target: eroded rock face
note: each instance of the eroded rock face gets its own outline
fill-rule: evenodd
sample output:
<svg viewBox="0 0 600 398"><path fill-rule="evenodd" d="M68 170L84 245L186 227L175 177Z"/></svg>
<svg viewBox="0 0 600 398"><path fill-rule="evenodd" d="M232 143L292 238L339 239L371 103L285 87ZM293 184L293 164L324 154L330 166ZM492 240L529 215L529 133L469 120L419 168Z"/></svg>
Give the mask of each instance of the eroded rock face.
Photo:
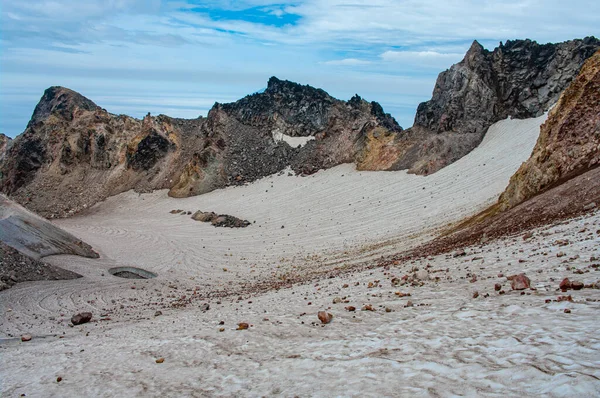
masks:
<svg viewBox="0 0 600 398"><path fill-rule="evenodd" d="M561 93L571 82L587 59L600 48L600 41L592 37L581 40L574 40L556 44L540 44L530 40L507 41L492 51L485 50L478 42L474 42L462 61L439 75L431 100L419 105L414 125L395 145L402 148L399 159L390 169L406 169L419 174L430 174L457 160L468 153L478 145L489 127L494 123L508 117L519 118L529 118L539 116L558 100Z"/></svg>
<svg viewBox="0 0 600 398"><path fill-rule="evenodd" d="M43 95L26 130L8 147L4 161L0 165L1 174L0 189L14 199L46 217L59 217L71 215L108 197L131 189L141 192L167 188L171 196L182 197L201 194L230 185L243 184L278 172L290 166L298 173L314 173L320 169L354 161L365 146L364 137L377 128L389 136L403 131L389 114L385 114L379 104L366 102L357 96L346 102L335 99L322 90L272 77L265 92L248 96L232 104L215 104L206 118L189 120L147 116L142 120L109 113L81 95L63 87L50 87ZM291 145L278 137L312 137L311 141L303 147Z"/></svg>
<svg viewBox="0 0 600 398"><path fill-rule="evenodd" d="M547 120L541 129L540 135L531 156L512 177L507 188L499 200L500 210L506 210L561 182L583 173L597 166L600 161L600 50L587 61L576 78L560 97L559 101L551 111ZM585 205L586 203L573 205Z"/></svg>

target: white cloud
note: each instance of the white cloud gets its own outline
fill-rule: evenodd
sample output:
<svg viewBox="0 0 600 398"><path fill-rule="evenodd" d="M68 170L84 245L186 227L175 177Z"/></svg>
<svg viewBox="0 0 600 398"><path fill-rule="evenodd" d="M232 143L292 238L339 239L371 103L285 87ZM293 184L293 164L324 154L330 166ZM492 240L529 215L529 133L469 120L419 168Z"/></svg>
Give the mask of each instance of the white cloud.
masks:
<svg viewBox="0 0 600 398"><path fill-rule="evenodd" d="M380 55L381 59L386 62L391 62L409 65L444 68L460 61L464 57L464 53L443 53L435 51L394 51L388 50Z"/></svg>
<svg viewBox="0 0 600 398"><path fill-rule="evenodd" d="M354 58L346 58L344 59L336 60L332 60L324 62L322 63L328 65L350 66L368 65L372 63L371 61L358 59Z"/></svg>

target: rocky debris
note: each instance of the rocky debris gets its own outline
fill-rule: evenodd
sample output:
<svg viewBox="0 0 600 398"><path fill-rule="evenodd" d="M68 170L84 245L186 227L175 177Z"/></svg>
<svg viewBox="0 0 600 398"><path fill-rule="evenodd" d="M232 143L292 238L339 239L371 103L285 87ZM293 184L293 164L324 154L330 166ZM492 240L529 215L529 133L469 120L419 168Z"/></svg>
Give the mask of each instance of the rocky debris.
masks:
<svg viewBox="0 0 600 398"><path fill-rule="evenodd" d="M356 311L356 307L352 306L349 306L345 307L346 310L350 312L352 312Z"/></svg>
<svg viewBox="0 0 600 398"><path fill-rule="evenodd" d="M29 334L25 334L21 336L21 341L23 342L27 342L32 340L32 336Z"/></svg>
<svg viewBox="0 0 600 398"><path fill-rule="evenodd" d="M155 363L159 364L164 363L165 359L165 358L162 357L157 359L156 358Z"/></svg>
<svg viewBox="0 0 600 398"><path fill-rule="evenodd" d="M479 293L477 292L478 291L474 292L472 297L475 299L479 297Z"/></svg>
<svg viewBox="0 0 600 398"><path fill-rule="evenodd" d="M76 279L82 276L75 273L28 257L20 253L16 250L0 242L0 291L11 287L17 283L26 281L49 280L61 280Z"/></svg>
<svg viewBox="0 0 600 398"><path fill-rule="evenodd" d="M216 227L243 228L247 227L251 224L249 221L240 219L236 217L228 215L218 215L213 212L206 212L198 211L193 214L191 218L197 221L205 222L209 222Z"/></svg>
<svg viewBox="0 0 600 398"><path fill-rule="evenodd" d="M158 310L157 310L154 315L156 317L163 315L162 311Z"/></svg>
<svg viewBox="0 0 600 398"><path fill-rule="evenodd" d="M210 222L217 217L217 214L213 212L206 212L198 211L193 214L191 218L196 221L205 222Z"/></svg>
<svg viewBox="0 0 600 398"><path fill-rule="evenodd" d="M367 304L362 307L362 311L376 311L375 309L371 304Z"/></svg>
<svg viewBox="0 0 600 398"><path fill-rule="evenodd" d="M83 312L72 316L71 321L72 325L77 325L84 324L90 322L93 316L91 312Z"/></svg>
<svg viewBox="0 0 600 398"><path fill-rule="evenodd" d="M597 131L600 120L600 104L597 100L600 89L600 50L586 61L578 75L563 93L555 107L550 111L548 119L541 129L540 136L529 160L523 164L511 178L509 185L499 199L498 204L501 210L511 208L560 182L581 174L597 166L600 161L600 136ZM592 210L587 201L578 205L584 211Z"/></svg>
<svg viewBox="0 0 600 398"><path fill-rule="evenodd" d="M244 228L252 224L247 220L243 220L233 216L227 215L219 215L211 221L211 224L217 227L240 228Z"/></svg>
<svg viewBox="0 0 600 398"><path fill-rule="evenodd" d="M322 324L327 324L331 322L333 317L333 315L324 311L319 311L317 315Z"/></svg>
<svg viewBox="0 0 600 398"><path fill-rule="evenodd" d="M249 328L249 324L244 322L238 324L238 328L235 330L245 330Z"/></svg>
<svg viewBox="0 0 600 398"><path fill-rule="evenodd" d="M530 280L524 273L520 273L522 274L513 275L506 278L511 282L511 286L512 290L524 290L530 288Z"/></svg>
<svg viewBox="0 0 600 398"><path fill-rule="evenodd" d="M564 309L564 313L571 313L571 310L569 309Z"/></svg>

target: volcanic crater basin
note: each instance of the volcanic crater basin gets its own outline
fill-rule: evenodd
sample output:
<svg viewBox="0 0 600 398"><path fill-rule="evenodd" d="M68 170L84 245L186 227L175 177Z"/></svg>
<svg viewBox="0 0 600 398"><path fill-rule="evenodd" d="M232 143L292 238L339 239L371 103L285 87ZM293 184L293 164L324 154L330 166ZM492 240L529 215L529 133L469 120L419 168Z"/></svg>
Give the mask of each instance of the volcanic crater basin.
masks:
<svg viewBox="0 0 600 398"><path fill-rule="evenodd" d="M60 255L44 259L85 276L72 281L23 283L0 293L0 333L9 338L31 333L31 342L0 346L3 361L12 365L0 369L2 395L53 396L109 395L146 396L191 395L204 396L338 396L360 392L362 396L407 395L567 396L600 394L597 326L598 290L585 289L573 296L573 302L557 300L556 285L576 267L588 272L577 276L586 284L599 278L589 263L579 259L599 257L599 214L533 232L534 239L511 238L467 249L467 257L441 256L328 278L321 275L328 270L343 272L362 262L418 244L449 225L475 213L495 201L516 169L530 154L544 119L506 120L494 125L478 148L464 158L426 178L399 172L359 172L347 164L306 177L282 175L269 177L246 186L228 188L197 197L173 200L164 190L148 194L124 193L99 204L84 215L54 222L92 245L100 254L99 260ZM210 209L257 222L244 229L221 229L170 214L171 209ZM393 287L390 281L416 269L426 269L433 278L424 280L424 286ZM142 280L115 278L108 271L116 267L140 267L158 277ZM526 272L537 291L512 292L503 275ZM74 328L68 326L70 315L84 311L93 312L94 321ZM269 290L270 284L313 274L322 278ZM321 326L316 313L322 309L335 315L331 324ZM567 249L552 242L569 238L573 244ZM507 294L498 295L493 284L504 283ZM236 330L241 322L250 324L248 330ZM369 304L376 311L359 311ZM557 258L558 250L568 254Z"/></svg>

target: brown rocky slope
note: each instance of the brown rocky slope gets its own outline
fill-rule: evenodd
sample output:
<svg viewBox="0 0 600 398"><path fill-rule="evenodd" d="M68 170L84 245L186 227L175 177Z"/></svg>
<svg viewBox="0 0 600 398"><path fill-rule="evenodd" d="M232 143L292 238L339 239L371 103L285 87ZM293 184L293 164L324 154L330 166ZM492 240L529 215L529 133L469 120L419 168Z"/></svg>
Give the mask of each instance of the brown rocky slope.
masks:
<svg viewBox="0 0 600 398"><path fill-rule="evenodd" d="M500 209L504 210L513 207L558 183L597 167L600 160L600 50L586 61L577 77L561 96L559 101L550 113L548 119L542 127L539 138L529 160L523 164L511 179L509 185L499 200Z"/></svg>

